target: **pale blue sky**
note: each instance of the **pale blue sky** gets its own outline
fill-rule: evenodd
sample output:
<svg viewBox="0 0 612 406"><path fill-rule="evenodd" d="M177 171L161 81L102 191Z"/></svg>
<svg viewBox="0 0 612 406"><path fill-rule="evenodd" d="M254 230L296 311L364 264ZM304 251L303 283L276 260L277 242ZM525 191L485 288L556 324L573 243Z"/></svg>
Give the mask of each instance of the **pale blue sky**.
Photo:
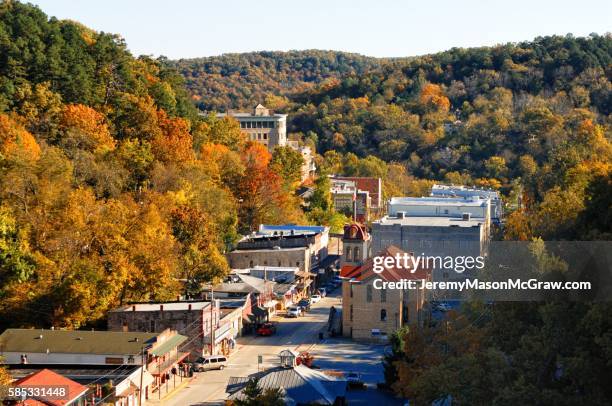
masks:
<svg viewBox="0 0 612 406"><path fill-rule="evenodd" d="M612 31L612 1L608 0L429 0L425 1L399 0L299 0L218 1L204 0L103 0L96 1L62 0L31 0L49 15L77 20L94 29L121 34L134 54L166 55L170 58L192 57L218 55L223 53L268 50L315 49L343 50L373 56L410 56L436 52L456 46L468 47L530 40L537 36L572 33L579 37L594 32L601 34Z"/></svg>

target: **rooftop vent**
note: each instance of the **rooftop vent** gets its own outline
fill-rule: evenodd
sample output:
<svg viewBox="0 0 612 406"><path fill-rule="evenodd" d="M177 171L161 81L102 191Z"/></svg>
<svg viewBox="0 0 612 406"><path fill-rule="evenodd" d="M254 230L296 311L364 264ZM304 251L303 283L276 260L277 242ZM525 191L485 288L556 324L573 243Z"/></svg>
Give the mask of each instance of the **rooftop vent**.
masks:
<svg viewBox="0 0 612 406"><path fill-rule="evenodd" d="M465 221L470 221L471 219L471 213L463 213L462 216L462 220Z"/></svg>
<svg viewBox="0 0 612 406"><path fill-rule="evenodd" d="M398 211L397 214L397 218L402 219L404 219L406 216L406 212L404 211Z"/></svg>

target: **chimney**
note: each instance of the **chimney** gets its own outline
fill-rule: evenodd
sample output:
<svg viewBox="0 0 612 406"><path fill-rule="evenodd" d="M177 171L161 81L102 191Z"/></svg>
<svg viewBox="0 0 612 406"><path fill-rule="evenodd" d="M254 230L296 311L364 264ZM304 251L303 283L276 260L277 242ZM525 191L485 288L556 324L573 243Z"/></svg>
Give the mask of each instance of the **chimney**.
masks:
<svg viewBox="0 0 612 406"><path fill-rule="evenodd" d="M191 302L188 306L188 310L191 311L192 310L192 306Z"/></svg>
<svg viewBox="0 0 612 406"><path fill-rule="evenodd" d="M136 309L136 305L132 305L132 311L134 311L135 313Z"/></svg>
<svg viewBox="0 0 612 406"><path fill-rule="evenodd" d="M160 304L160 310L162 313L164 309L163 308L163 304Z"/></svg>

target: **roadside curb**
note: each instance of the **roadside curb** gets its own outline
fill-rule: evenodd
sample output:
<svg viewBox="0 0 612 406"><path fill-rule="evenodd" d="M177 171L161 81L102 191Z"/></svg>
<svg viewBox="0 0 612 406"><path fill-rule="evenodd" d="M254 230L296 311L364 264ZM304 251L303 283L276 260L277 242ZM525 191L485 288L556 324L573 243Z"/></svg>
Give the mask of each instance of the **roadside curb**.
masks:
<svg viewBox="0 0 612 406"><path fill-rule="evenodd" d="M158 404L163 405L165 401L169 400L171 398L182 389L196 379L198 377L195 375L192 377L188 378L181 383L163 396L161 399L148 399L146 403L147 404Z"/></svg>

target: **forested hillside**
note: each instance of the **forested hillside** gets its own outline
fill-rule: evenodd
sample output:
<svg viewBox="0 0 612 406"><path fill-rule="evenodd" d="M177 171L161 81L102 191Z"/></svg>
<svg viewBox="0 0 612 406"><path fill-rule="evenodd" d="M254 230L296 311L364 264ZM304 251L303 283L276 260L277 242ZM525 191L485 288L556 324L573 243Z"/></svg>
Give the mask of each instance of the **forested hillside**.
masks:
<svg viewBox="0 0 612 406"><path fill-rule="evenodd" d="M587 38L567 36L542 37L529 42L471 49L455 49L423 57L380 60L364 73L342 73L306 89L285 90L266 95L276 109L290 114L290 130L316 146L323 158L318 165L324 170L353 174L382 176L386 181L387 193L423 194L433 179L502 189L515 208L521 196L524 209L535 214L525 218L520 211L509 219L508 238L526 238L531 235L576 237L576 220L585 207L585 187L598 176L609 177L611 159L610 134L610 115L612 111L612 36L594 34ZM206 94L220 82L229 86L236 82L230 77L222 76L197 86L191 82L190 92L197 95ZM242 89L249 97L232 101L232 108L254 103L250 95L258 86ZM226 60L221 57L208 59L224 67ZM243 68L245 72L257 68L254 64ZM295 74L304 75L301 67ZM279 73L272 69L271 77Z"/></svg>
<svg viewBox="0 0 612 406"><path fill-rule="evenodd" d="M305 51L277 52L257 52L237 54L225 54L217 57L213 57L167 61L169 65L175 67L185 78L187 87L196 105L202 110L213 110L222 111L233 108L247 108L265 102L270 108L276 108L283 104L284 100L281 96L290 95L307 89L330 78L338 78L348 74L360 75L380 65L378 60L360 55L333 51L309 50Z"/></svg>
<svg viewBox="0 0 612 406"><path fill-rule="evenodd" d="M199 282L222 276L229 270L223 253L239 234L263 222L302 221L302 213L294 195L296 173L283 166L286 159L271 156L263 146L246 142L235 120L198 117L186 93L181 76L148 57L133 58L120 37L91 30L77 23L49 18L36 7L13 1L0 3L0 326L76 327L96 324L110 308L130 300L173 299L178 294L197 291ZM186 292L178 281L187 281Z"/></svg>

